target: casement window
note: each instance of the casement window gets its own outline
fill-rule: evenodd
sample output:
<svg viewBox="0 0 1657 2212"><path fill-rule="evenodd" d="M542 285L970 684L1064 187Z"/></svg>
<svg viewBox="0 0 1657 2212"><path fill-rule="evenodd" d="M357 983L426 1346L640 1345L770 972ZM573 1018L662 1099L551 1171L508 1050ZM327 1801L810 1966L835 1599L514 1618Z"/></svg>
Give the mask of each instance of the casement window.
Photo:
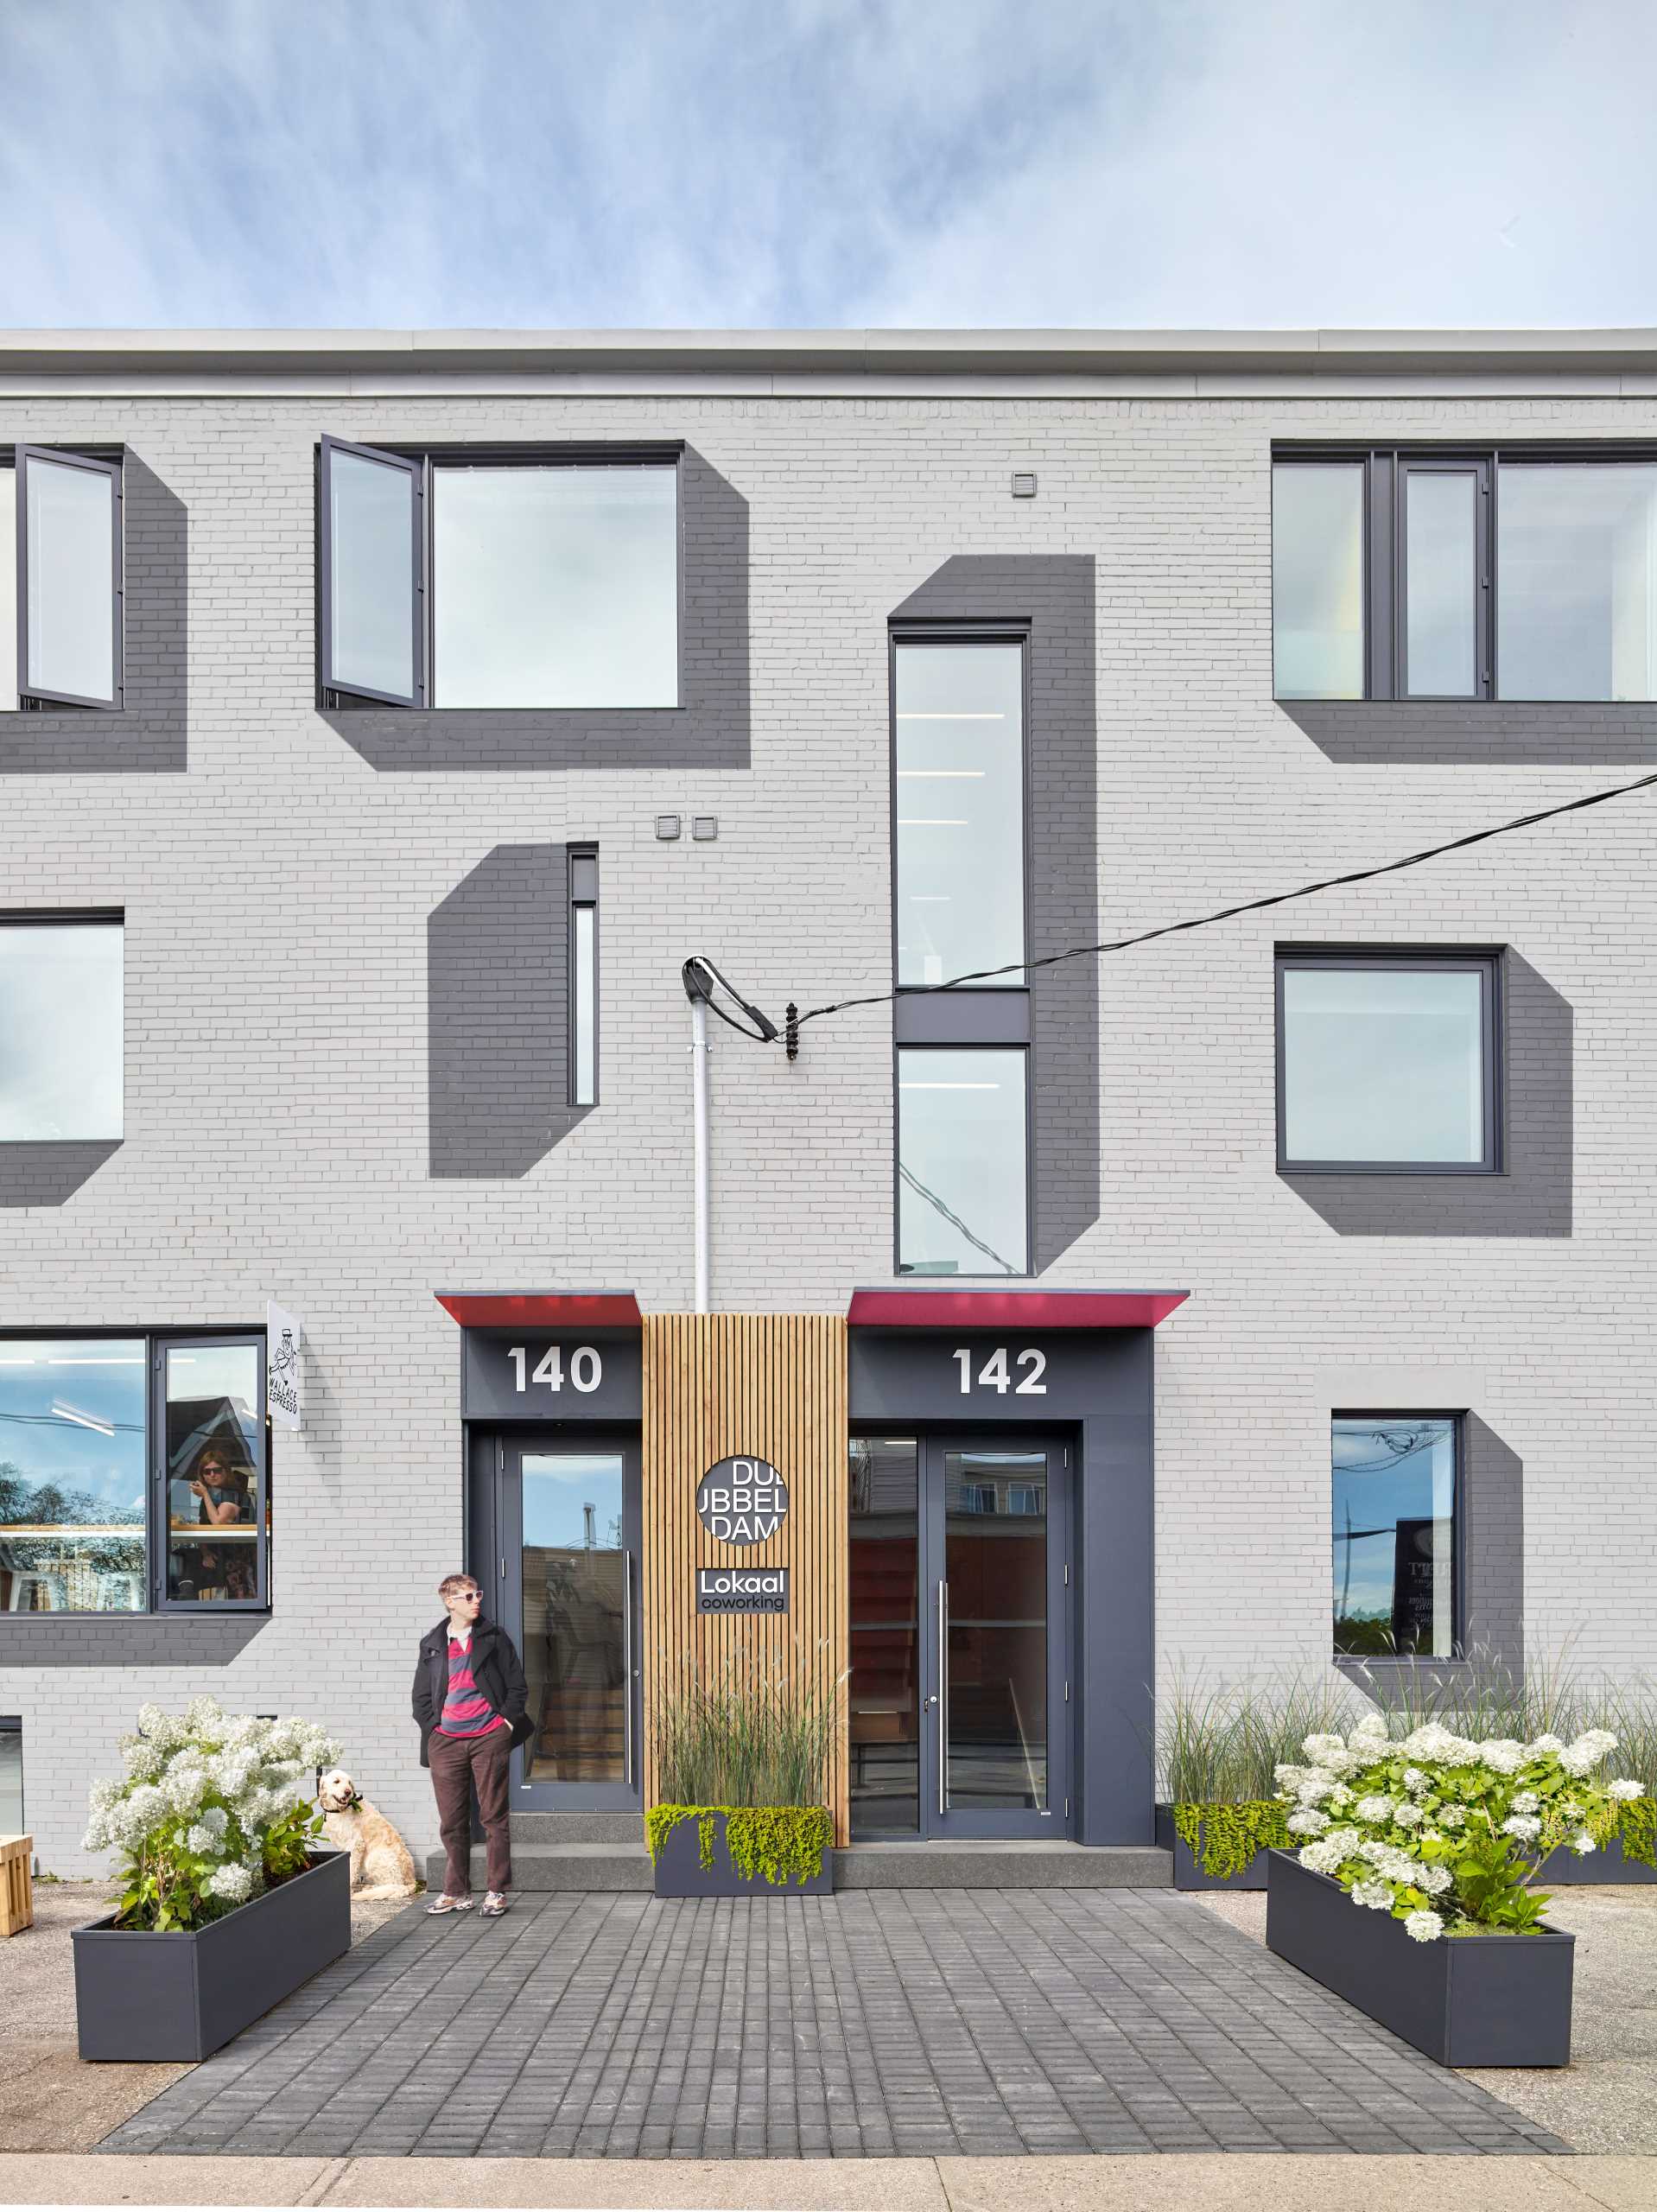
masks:
<svg viewBox="0 0 1657 2212"><path fill-rule="evenodd" d="M197 1612L206 1606L255 1611L270 1605L270 1481L263 1334L168 1334L135 1336L0 1336L0 1622L24 1612Z"/></svg>
<svg viewBox="0 0 1657 2212"><path fill-rule="evenodd" d="M1459 1655L1459 1561L1460 1417L1453 1415L1345 1414L1335 1415L1331 1423L1333 1647L1336 1656L1449 1658Z"/></svg>
<svg viewBox="0 0 1657 2212"><path fill-rule="evenodd" d="M1006 629L895 632L892 643L894 963L899 995L896 1004L898 1273L1013 1275L1028 1272L1028 995L1025 971L1026 887L1025 779L1025 638ZM980 979L942 994L926 989L963 976Z"/></svg>
<svg viewBox="0 0 1657 2212"><path fill-rule="evenodd" d="M595 846L571 846L568 856L569 892L568 986L569 1026L569 1104L581 1108L595 1104L598 1097L598 853Z"/></svg>
<svg viewBox="0 0 1657 2212"><path fill-rule="evenodd" d="M1501 1168L1500 1046L1500 956L1493 952L1381 951L1279 948L1276 959L1278 1165L1287 1172L1492 1173Z"/></svg>
<svg viewBox="0 0 1657 2212"><path fill-rule="evenodd" d="M120 917L0 916L0 1143L120 1139L124 1130L124 926Z"/></svg>
<svg viewBox="0 0 1657 2212"><path fill-rule="evenodd" d="M321 443L319 612L321 687L331 699L418 709L647 709L679 704L679 529L677 454L668 449L606 453L390 452L325 437Z"/></svg>
<svg viewBox="0 0 1657 2212"><path fill-rule="evenodd" d="M123 703L123 591L122 470L119 458L21 445L0 466L0 709L119 709Z"/></svg>
<svg viewBox="0 0 1657 2212"><path fill-rule="evenodd" d="M40 1613L131 1613L268 1607L270 1520L263 1335L0 1337L0 1619Z"/></svg>
<svg viewBox="0 0 1657 2212"><path fill-rule="evenodd" d="M1279 451L1273 469L1273 683L1277 698L1646 702L1657 700L1657 455L1484 448L1464 450Z"/></svg>

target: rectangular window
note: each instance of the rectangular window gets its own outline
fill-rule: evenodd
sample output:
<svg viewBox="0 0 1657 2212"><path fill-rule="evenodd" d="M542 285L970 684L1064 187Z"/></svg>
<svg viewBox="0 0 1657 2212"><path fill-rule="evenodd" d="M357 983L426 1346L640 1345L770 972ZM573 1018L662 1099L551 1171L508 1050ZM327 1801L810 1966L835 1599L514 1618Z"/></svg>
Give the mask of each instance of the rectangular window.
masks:
<svg viewBox="0 0 1657 2212"><path fill-rule="evenodd" d="M119 1139L124 1128L124 926L119 919L67 920L0 918L0 1142Z"/></svg>
<svg viewBox="0 0 1657 2212"><path fill-rule="evenodd" d="M1455 1416L1337 1415L1332 1421L1333 1630L1336 1656L1451 1658L1458 1652L1457 1538L1459 1422Z"/></svg>
<svg viewBox="0 0 1657 2212"><path fill-rule="evenodd" d="M1278 698L1359 699L1364 696L1364 564L1365 466L1361 461L1275 467L1273 480L1273 575L1274 693Z"/></svg>
<svg viewBox="0 0 1657 2212"><path fill-rule="evenodd" d="M71 1338L0 1337L0 1613L146 1612L180 1605L260 1606L267 1602L270 1526L263 1338L91 1337Z"/></svg>
<svg viewBox="0 0 1657 2212"><path fill-rule="evenodd" d="M569 1103L577 1107L596 1104L598 1093L598 859L596 847L571 847L569 854Z"/></svg>
<svg viewBox="0 0 1657 2212"><path fill-rule="evenodd" d="M1020 1050L899 1048L898 1057L898 1274L1020 1274L1028 1272L1026 1165L1026 1053Z"/></svg>
<svg viewBox="0 0 1657 2212"><path fill-rule="evenodd" d="M915 1834L919 1826L920 1639L918 1567L919 1518L919 1446L915 1438L872 1438L850 1442L848 1580L849 1670L847 1693L850 1753L849 1795L854 1832L860 1836Z"/></svg>
<svg viewBox="0 0 1657 2212"><path fill-rule="evenodd" d="M1024 750L1023 728L1024 647L1020 642L950 643L935 640L898 640L893 652L897 977L898 984L937 985L962 975L1017 964L1025 956ZM1020 987L1023 975L994 977L996 983Z"/></svg>
<svg viewBox="0 0 1657 2212"><path fill-rule="evenodd" d="M321 442L321 683L328 690L401 706L453 709L641 709L676 708L678 702L678 463L663 454L611 460L395 454L326 438Z"/></svg>
<svg viewBox="0 0 1657 2212"><path fill-rule="evenodd" d="M1497 1089L1498 955L1353 953L1280 950L1277 961L1279 1166L1286 1170L1495 1172L1500 1165Z"/></svg>
<svg viewBox="0 0 1657 2212"><path fill-rule="evenodd" d="M0 1714L0 1834L16 1834L26 1833L22 1764L22 1728L20 1716Z"/></svg>
<svg viewBox="0 0 1657 2212"><path fill-rule="evenodd" d="M1274 695L1282 699L1419 698L1598 702L1657 701L1657 460L1643 454L1573 456L1513 448L1458 454L1375 448L1341 455L1284 453L1273 458Z"/></svg>
<svg viewBox="0 0 1657 2212"><path fill-rule="evenodd" d="M0 556L0 626L7 633L0 649L0 709L35 705L119 709L123 699L123 621L122 471L120 461L23 445L16 448L11 467L0 466L0 531L6 540Z"/></svg>

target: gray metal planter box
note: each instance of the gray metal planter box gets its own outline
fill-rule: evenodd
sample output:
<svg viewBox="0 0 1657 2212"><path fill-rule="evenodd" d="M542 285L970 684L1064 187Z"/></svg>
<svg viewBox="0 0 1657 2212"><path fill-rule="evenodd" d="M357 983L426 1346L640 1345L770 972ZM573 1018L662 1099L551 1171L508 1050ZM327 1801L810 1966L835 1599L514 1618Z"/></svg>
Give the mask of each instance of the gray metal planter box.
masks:
<svg viewBox="0 0 1657 2212"><path fill-rule="evenodd" d="M216 2050L350 1948L350 1864L348 1853L315 1853L307 1870L200 1929L165 1933L116 1929L111 1917L73 1930L79 2057L88 2061L194 2061Z"/></svg>
<svg viewBox="0 0 1657 2212"><path fill-rule="evenodd" d="M1273 1850L1268 1856L1267 1948L1444 2066L1553 2068L1569 2063L1574 1937L1554 1929L1527 1936L1491 1934L1416 1942L1393 1916L1355 1905L1334 1879L1302 1867L1292 1853Z"/></svg>
<svg viewBox="0 0 1657 2212"><path fill-rule="evenodd" d="M1155 1808L1155 1840L1158 1847L1171 1852L1173 1861L1173 1885L1179 1891L1206 1891L1222 1890L1261 1891L1267 1888L1268 1850L1257 1851L1241 1871L1230 1877L1217 1877L1206 1872L1175 1829L1171 1805L1159 1804Z"/></svg>
<svg viewBox="0 0 1657 2212"><path fill-rule="evenodd" d="M1639 1885L1657 1884L1657 1869L1624 1858L1620 1840L1613 1839L1609 1844L1580 1859L1566 1847L1555 1850L1542 1863L1537 1877L1538 1886L1545 1890L1585 1885Z"/></svg>
<svg viewBox="0 0 1657 2212"><path fill-rule="evenodd" d="M833 1890L833 1851L825 1847L821 1872L800 1884L790 1878L774 1885L763 1878L751 1878L741 1874L731 1861L727 1843L725 1815L714 1813L712 1866L703 1868L700 1856L700 1821L694 1818L680 1821L670 1834L654 1864L654 1891L657 1897L777 1897L830 1894Z"/></svg>

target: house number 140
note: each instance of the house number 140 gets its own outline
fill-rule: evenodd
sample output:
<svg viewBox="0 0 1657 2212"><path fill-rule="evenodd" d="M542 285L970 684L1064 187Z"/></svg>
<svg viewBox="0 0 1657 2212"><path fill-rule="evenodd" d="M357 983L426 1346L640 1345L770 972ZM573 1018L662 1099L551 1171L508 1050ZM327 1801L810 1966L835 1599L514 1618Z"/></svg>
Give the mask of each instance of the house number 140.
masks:
<svg viewBox="0 0 1657 2212"><path fill-rule="evenodd" d="M1013 1364L1028 1372L1014 1384L1012 1380L1007 1347L998 1347L989 1355L976 1376L978 1385L1004 1394L1012 1387L1014 1395L1045 1395L1046 1386L1042 1378L1048 1361L1045 1353L1032 1347L1019 1352ZM972 1363L974 1354L968 1347L956 1350L952 1355L961 1366L961 1393L968 1394L973 1387Z"/></svg>
<svg viewBox="0 0 1657 2212"><path fill-rule="evenodd" d="M597 1389L602 1379L602 1364L599 1350L591 1346L578 1346L571 1354L568 1376L576 1390L587 1394ZM547 1385L554 1392L561 1391L565 1378L561 1346L555 1344L549 1347L527 1379ZM510 1347L507 1356L516 1367L516 1389L522 1394L526 1388L527 1348Z"/></svg>

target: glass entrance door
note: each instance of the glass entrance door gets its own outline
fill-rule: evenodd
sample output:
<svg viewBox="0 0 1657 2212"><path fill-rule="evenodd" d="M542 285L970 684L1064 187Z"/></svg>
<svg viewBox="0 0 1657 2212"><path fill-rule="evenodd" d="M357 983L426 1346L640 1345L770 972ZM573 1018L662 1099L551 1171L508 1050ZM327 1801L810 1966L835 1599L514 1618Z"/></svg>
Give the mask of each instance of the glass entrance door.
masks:
<svg viewBox="0 0 1657 2212"><path fill-rule="evenodd" d="M943 1437L860 1439L851 1446L850 1704L853 1834L863 1838L938 1835L1063 1835L1069 1832L1069 1456L1066 1446L1021 1435L1008 1442Z"/></svg>
<svg viewBox="0 0 1657 2212"><path fill-rule="evenodd" d="M533 1732L513 1754L514 1802L524 1808L634 1805L640 1793L637 1446L627 1440L524 1440L507 1444L502 1457L498 1525L503 1537L502 1617L524 1659Z"/></svg>

